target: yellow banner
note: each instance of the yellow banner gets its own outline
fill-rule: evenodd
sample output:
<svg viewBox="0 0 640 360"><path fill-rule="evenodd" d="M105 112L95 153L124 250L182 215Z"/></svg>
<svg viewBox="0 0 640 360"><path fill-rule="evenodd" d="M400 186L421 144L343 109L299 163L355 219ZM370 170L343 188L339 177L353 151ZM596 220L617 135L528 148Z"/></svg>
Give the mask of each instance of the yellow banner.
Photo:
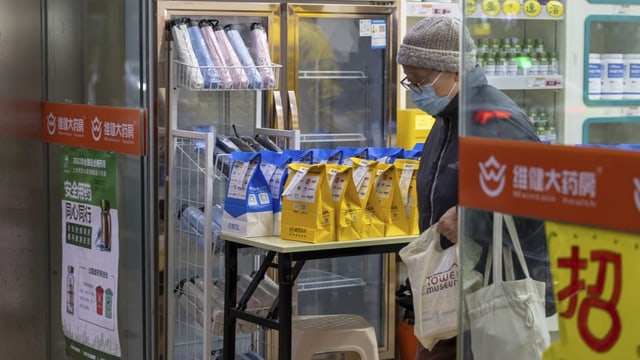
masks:
<svg viewBox="0 0 640 360"><path fill-rule="evenodd" d="M640 235L552 222L547 222L546 227L557 308L560 334L560 342L553 344L544 354L544 360L603 359L640 359L640 323L637 319L640 306L640 288L637 283L640 278Z"/></svg>

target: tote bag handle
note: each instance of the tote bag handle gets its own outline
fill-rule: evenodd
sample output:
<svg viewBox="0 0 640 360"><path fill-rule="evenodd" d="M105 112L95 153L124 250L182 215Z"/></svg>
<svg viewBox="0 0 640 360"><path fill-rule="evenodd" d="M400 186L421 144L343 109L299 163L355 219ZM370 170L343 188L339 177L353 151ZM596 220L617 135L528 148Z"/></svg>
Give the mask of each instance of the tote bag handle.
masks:
<svg viewBox="0 0 640 360"><path fill-rule="evenodd" d="M493 241L491 247L491 251L488 256L485 266L484 282L484 286L488 286L490 266L492 265L493 269L493 276L494 282L500 282L504 281L502 267L503 253L503 219L513 243L513 247L521 267L526 277L529 278L530 276L527 264L526 264L522 248L519 239L513 216L497 212L494 212L493 231ZM507 271L511 272L512 264L504 264L509 267ZM511 257L507 256L504 261L510 261Z"/></svg>

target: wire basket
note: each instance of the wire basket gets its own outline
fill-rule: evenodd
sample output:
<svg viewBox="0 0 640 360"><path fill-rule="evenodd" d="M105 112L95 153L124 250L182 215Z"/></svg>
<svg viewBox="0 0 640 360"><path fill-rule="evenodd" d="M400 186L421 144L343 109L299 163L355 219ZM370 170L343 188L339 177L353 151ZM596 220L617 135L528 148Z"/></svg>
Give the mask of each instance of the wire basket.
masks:
<svg viewBox="0 0 640 360"><path fill-rule="evenodd" d="M175 72L174 70L176 87L197 91L219 91L242 90L273 90L278 88L280 72L282 65L276 64L261 66L195 66L174 60Z"/></svg>

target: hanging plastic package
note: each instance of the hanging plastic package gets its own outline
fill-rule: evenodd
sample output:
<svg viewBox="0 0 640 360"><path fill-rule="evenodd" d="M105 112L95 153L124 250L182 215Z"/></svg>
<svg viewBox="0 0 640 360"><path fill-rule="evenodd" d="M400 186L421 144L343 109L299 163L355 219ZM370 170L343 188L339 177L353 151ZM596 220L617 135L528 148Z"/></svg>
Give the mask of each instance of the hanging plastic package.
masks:
<svg viewBox="0 0 640 360"><path fill-rule="evenodd" d="M189 35L196 58L204 79L204 87L208 89L216 89L220 87L221 81L210 55L197 22L193 21L189 21L188 26Z"/></svg>
<svg viewBox="0 0 640 360"><path fill-rule="evenodd" d="M198 208L191 206L187 206L181 211L180 218L180 230L186 233L186 236L189 241L193 241L202 249L204 248L205 238L204 240L205 228L205 215L203 211ZM219 252L220 245L217 241L218 235L221 231L223 211L221 206L216 205L212 207L212 224L211 228L212 232L212 250L214 253Z"/></svg>
<svg viewBox="0 0 640 360"><path fill-rule="evenodd" d="M221 46L218 42L213 32L213 27L217 20L211 20L203 19L198 24L210 55L211 59L220 78L221 84L221 89L230 89L233 84L233 79L229 70L225 65L222 54L220 50Z"/></svg>
<svg viewBox="0 0 640 360"><path fill-rule="evenodd" d="M184 66L178 69L178 76L180 84L188 84L190 88L200 89L204 87L204 80L201 73L197 67L198 63L190 41L189 34L185 22L189 19L177 19L172 22L171 30L174 46L176 60Z"/></svg>
<svg viewBox="0 0 640 360"><path fill-rule="evenodd" d="M272 67L272 63L269 51L269 46L266 33L264 27L259 23L252 23L250 27L250 37L251 41L250 50L253 56L255 64L262 77L263 84L265 88L275 88L276 82L275 76Z"/></svg>
<svg viewBox="0 0 640 360"><path fill-rule="evenodd" d="M262 78L256 67L247 47L238 31L234 25L229 24L224 27L225 31L230 43L239 59L246 73L249 80L249 89L259 89L263 87Z"/></svg>
<svg viewBox="0 0 640 360"><path fill-rule="evenodd" d="M248 86L248 79L240 61L228 39L223 27L216 23L213 27L213 32L219 46L220 53L222 56L225 66L227 66L233 80L233 89L246 89Z"/></svg>

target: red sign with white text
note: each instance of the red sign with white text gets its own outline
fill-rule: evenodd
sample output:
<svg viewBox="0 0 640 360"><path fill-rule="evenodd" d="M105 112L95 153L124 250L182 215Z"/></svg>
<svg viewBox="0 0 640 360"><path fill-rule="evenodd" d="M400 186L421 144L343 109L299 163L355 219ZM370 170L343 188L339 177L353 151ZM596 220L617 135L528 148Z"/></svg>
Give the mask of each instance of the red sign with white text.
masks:
<svg viewBox="0 0 640 360"><path fill-rule="evenodd" d="M530 142L501 140L470 137L462 137L460 141L459 204L468 207L497 211L538 218L631 231L640 233L640 151L617 150L585 147L550 145Z"/></svg>
<svg viewBox="0 0 640 360"><path fill-rule="evenodd" d="M92 149L118 152L131 155L144 156L146 152L146 112L141 109L59 103L43 103L42 110L42 141L47 142Z"/></svg>

